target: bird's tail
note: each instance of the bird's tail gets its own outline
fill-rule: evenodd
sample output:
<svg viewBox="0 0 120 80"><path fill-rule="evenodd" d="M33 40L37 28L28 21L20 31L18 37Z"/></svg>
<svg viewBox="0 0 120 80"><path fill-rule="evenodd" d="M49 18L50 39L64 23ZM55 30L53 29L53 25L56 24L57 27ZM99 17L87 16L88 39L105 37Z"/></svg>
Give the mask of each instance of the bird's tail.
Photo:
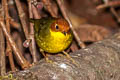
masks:
<svg viewBox="0 0 120 80"><path fill-rule="evenodd" d="M35 19L31 18L30 17L29 22L34 23L35 21Z"/></svg>
<svg viewBox="0 0 120 80"><path fill-rule="evenodd" d="M39 28L38 30L39 26L38 28L38 23L39 19L36 19L30 18L29 21L30 22L34 24L34 28L35 32L38 32Z"/></svg>

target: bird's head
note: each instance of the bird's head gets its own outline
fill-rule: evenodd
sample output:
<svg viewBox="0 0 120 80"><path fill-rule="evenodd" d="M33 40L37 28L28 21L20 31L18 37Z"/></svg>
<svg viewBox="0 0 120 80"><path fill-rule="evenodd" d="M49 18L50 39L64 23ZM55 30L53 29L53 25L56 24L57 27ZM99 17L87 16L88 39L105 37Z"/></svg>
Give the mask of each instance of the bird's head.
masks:
<svg viewBox="0 0 120 80"><path fill-rule="evenodd" d="M56 32L60 32L64 34L65 35L69 34L70 33L70 29L69 24L65 19L57 18L59 19L55 19L55 20L51 25L51 27L50 27L52 31Z"/></svg>

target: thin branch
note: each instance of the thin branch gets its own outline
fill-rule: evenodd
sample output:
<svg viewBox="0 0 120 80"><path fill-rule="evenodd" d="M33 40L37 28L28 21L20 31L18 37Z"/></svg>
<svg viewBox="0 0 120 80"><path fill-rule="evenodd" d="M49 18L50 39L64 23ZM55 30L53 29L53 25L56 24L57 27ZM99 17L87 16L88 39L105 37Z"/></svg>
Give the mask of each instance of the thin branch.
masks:
<svg viewBox="0 0 120 80"><path fill-rule="evenodd" d="M5 74L6 72L6 65L5 52L5 39L4 38L2 29L0 27L0 74L1 76Z"/></svg>
<svg viewBox="0 0 120 80"><path fill-rule="evenodd" d="M41 17L39 13L37 8L33 5L31 5L32 10L31 8L34 18L36 19L40 19Z"/></svg>
<svg viewBox="0 0 120 80"><path fill-rule="evenodd" d="M31 41L30 50L32 54L33 60L33 62L37 62L37 56L36 52L37 54L36 48L34 36L34 28L32 23L30 23L30 35L33 35L30 37ZM29 12L29 18L33 18L33 14L32 10L31 1L28 0Z"/></svg>
<svg viewBox="0 0 120 80"><path fill-rule="evenodd" d="M21 26L19 22L19 17L17 13L17 11L14 0L8 0L9 13L11 15L10 18L10 23L12 26L10 27L13 27L19 30L21 30Z"/></svg>
<svg viewBox="0 0 120 80"><path fill-rule="evenodd" d="M33 62L36 62L37 61L37 55L36 54L37 51L36 51L35 39L34 39L34 28L33 28L33 24L32 23L30 23L30 34L29 34L29 39L25 40L23 44L24 47L26 47L26 48L30 46L31 47L30 50L31 50L31 52L33 52L32 57L33 57ZM28 0L28 5L29 5L29 16L30 16L30 18L33 18L33 15L35 19L40 19L41 17L38 10L35 6L31 4L31 1L29 2L29 0ZM33 50L35 50L34 53ZM30 43L32 44L30 45ZM32 43L31 42L32 41ZM32 46L32 47L31 46Z"/></svg>
<svg viewBox="0 0 120 80"><path fill-rule="evenodd" d="M6 54L8 54L9 58L9 60L12 71L15 71L16 70L13 58L12 51L11 47L8 41L7 40L7 45ZM6 22L6 27L9 34L10 34L10 27L9 18L8 7L7 0L3 0L4 8L5 16L6 20L5 18Z"/></svg>
<svg viewBox="0 0 120 80"><path fill-rule="evenodd" d="M28 6L31 6L31 11L33 15L34 18L36 19L40 19L41 18L40 13L42 7L40 8L38 8L38 5L42 5L42 6L44 5L40 2L38 2L42 4L38 4L37 0L33 0L29 1L29 0L27 1L31 4ZM29 9L29 15L30 13L30 7Z"/></svg>
<svg viewBox="0 0 120 80"><path fill-rule="evenodd" d="M5 39L3 33L3 31L0 24L0 75L2 76L6 74L6 62L5 49ZM1 20L4 20L4 15L3 4L3 0L2 3L2 7L0 7L0 16Z"/></svg>
<svg viewBox="0 0 120 80"><path fill-rule="evenodd" d="M25 34L25 37L28 38L28 31L27 24L25 19L26 15L25 17L25 12L23 10L22 6L20 2L20 0L14 0L16 4L16 5L19 15L22 26Z"/></svg>
<svg viewBox="0 0 120 80"><path fill-rule="evenodd" d="M95 8L98 9L98 10L103 8L110 7L110 10L111 12L115 17L120 24L120 17L116 11L114 7L116 6L120 6L120 1L113 1L107 0L103 0L104 4L105 5L100 5L97 7Z"/></svg>
<svg viewBox="0 0 120 80"><path fill-rule="evenodd" d="M28 40L30 37L31 36L34 34L29 35L27 25L25 18L25 14L22 8L22 6L20 2L20 0L15 0L15 1L18 11L21 22L25 35ZM33 40L34 35L31 39L32 39L32 44L33 45L29 46L29 49L33 58L33 61L36 62L37 61L36 58L35 43L34 41L33 43L34 39ZM31 31L32 33L34 32L32 31Z"/></svg>
<svg viewBox="0 0 120 80"><path fill-rule="evenodd" d="M53 17L57 17L57 15L54 10L56 7L58 6L54 6L54 9L53 8L53 3L52 5L51 0L42 0L42 1L46 8L49 13L50 11L51 16Z"/></svg>
<svg viewBox="0 0 120 80"><path fill-rule="evenodd" d="M120 23L120 17L114 8L115 7L111 7L110 10L112 14L113 14L119 23Z"/></svg>
<svg viewBox="0 0 120 80"><path fill-rule="evenodd" d="M60 8L63 15L65 19L69 22L71 30L72 30L75 38L81 48L85 48L85 44L81 41L78 35L74 29L70 20L66 12L66 7L64 6L64 2L61 1L63 0L57 0L57 2Z"/></svg>
<svg viewBox="0 0 120 80"><path fill-rule="evenodd" d="M30 65L28 61L26 61L26 60L23 56L21 52L17 47L14 41L11 36L7 31L6 27L3 21L1 19L0 24L2 29L6 37L9 42L11 47L12 47L12 49L14 52L14 54L18 62L21 66L23 69L28 68Z"/></svg>
<svg viewBox="0 0 120 80"><path fill-rule="evenodd" d="M17 29L21 28L20 27L20 24L16 22L12 19L9 20L9 21L12 26L13 27Z"/></svg>
<svg viewBox="0 0 120 80"><path fill-rule="evenodd" d="M16 44L21 52L24 53L24 49L22 39L19 33L20 32L13 32L11 36L12 36L12 37L16 43ZM21 55L25 55L27 54L23 54Z"/></svg>
<svg viewBox="0 0 120 80"><path fill-rule="evenodd" d="M111 12L115 17L120 24L120 17L117 13L114 7L110 7L110 10ZM111 1L109 0L105 1L105 0L104 1L104 3L107 4Z"/></svg>
<svg viewBox="0 0 120 80"><path fill-rule="evenodd" d="M120 1L110 1L106 4L103 4L96 7L96 9L99 9L97 10L106 8L111 7L115 7L120 6Z"/></svg>

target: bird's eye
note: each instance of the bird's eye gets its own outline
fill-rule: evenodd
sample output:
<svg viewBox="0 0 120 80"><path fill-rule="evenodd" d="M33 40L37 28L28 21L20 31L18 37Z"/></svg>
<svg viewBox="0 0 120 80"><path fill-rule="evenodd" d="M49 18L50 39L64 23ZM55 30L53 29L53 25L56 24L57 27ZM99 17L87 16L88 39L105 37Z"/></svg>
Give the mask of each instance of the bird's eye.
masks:
<svg viewBox="0 0 120 80"><path fill-rule="evenodd" d="M55 27L58 31L59 27L56 23Z"/></svg>

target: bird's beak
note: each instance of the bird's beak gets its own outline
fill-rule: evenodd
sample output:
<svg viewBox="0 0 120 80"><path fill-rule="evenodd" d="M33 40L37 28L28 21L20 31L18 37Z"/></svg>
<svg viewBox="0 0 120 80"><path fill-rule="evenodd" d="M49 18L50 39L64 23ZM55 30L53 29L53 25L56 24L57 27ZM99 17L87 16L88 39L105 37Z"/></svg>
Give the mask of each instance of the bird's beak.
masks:
<svg viewBox="0 0 120 80"><path fill-rule="evenodd" d="M67 33L67 32L64 31L62 32L66 37Z"/></svg>

